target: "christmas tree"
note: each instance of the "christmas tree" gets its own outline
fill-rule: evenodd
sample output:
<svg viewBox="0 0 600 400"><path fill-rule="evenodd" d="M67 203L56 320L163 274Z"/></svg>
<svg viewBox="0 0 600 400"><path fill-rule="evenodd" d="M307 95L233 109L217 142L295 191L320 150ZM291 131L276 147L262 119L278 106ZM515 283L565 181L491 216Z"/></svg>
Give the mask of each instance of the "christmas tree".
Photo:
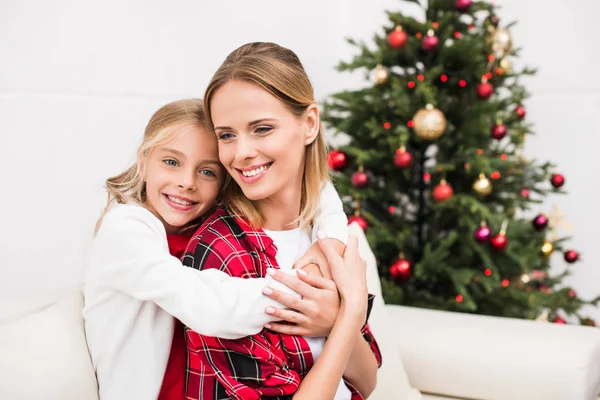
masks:
<svg viewBox="0 0 600 400"><path fill-rule="evenodd" d="M534 74L535 69L514 69L511 62L519 53L513 46L509 24L503 25L497 14L497 7L486 1L456 0L428 0L424 22L398 12L388 12L389 25L374 37L374 45L349 40L359 51L352 61L339 63L339 71L365 70L368 82L364 88L336 93L324 105L324 121L329 128L345 136L348 143L330 152L328 161L351 221L357 221L365 231L378 261L386 303L501 316L566 322L566 314L588 326L595 323L578 313L584 304L596 304L599 298L587 302L561 283L579 257L578 252L568 248L560 228L564 221L560 212L544 213L540 203L549 193L563 193L564 178L552 163L527 160L522 153L526 137L533 134L533 125L527 122L524 101L529 94L519 81L522 76ZM549 272L551 254L561 252L570 267L554 277Z"/></svg>

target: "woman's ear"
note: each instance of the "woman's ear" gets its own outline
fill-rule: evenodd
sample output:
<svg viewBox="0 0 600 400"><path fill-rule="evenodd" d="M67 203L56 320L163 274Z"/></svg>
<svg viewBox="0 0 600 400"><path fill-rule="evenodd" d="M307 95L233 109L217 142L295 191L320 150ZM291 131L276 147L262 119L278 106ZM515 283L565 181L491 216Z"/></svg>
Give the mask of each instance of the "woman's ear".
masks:
<svg viewBox="0 0 600 400"><path fill-rule="evenodd" d="M320 127L320 123L319 110L316 104L311 104L306 110L304 114L306 128L305 137L305 145L311 144L317 137L319 133Z"/></svg>

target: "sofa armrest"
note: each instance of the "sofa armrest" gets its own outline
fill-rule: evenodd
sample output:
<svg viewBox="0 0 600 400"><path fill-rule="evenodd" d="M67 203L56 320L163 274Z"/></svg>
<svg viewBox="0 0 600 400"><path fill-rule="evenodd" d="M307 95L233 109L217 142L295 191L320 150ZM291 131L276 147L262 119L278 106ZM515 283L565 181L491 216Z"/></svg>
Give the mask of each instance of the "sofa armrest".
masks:
<svg viewBox="0 0 600 400"><path fill-rule="evenodd" d="M564 325L498 317L492 317L388 305L389 327L396 335L400 355L412 385L423 392L458 397L477 399L508 399L512 400L551 399L596 399L600 389L600 329L591 327Z"/></svg>

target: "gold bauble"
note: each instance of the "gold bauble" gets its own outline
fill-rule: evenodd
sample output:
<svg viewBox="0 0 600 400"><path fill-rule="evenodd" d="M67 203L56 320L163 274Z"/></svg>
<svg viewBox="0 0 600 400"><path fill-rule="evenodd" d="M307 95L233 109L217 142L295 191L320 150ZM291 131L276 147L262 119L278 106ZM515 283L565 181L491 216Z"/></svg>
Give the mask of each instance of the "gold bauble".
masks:
<svg viewBox="0 0 600 400"><path fill-rule="evenodd" d="M419 109L412 119L414 124L413 129L418 137L424 140L433 140L441 136L444 132L446 128L446 119L443 113L438 109L429 104L425 108Z"/></svg>
<svg viewBox="0 0 600 400"><path fill-rule="evenodd" d="M474 190L478 193L484 196L489 195L492 191L492 184L490 180L483 174L480 174L478 179L474 182L473 187Z"/></svg>
<svg viewBox="0 0 600 400"><path fill-rule="evenodd" d="M379 64L375 67L374 74L374 79L376 84L378 85L382 85L386 83L388 81L389 77L389 69Z"/></svg>
<svg viewBox="0 0 600 400"><path fill-rule="evenodd" d="M503 56L509 52L512 48L512 38L510 33L507 29L499 28L494 31L492 35L492 50L496 55Z"/></svg>
<svg viewBox="0 0 600 400"><path fill-rule="evenodd" d="M512 64L508 59L504 58L500 61L499 66L506 72L510 72L512 69Z"/></svg>
<svg viewBox="0 0 600 400"><path fill-rule="evenodd" d="M551 256L554 250L553 242L545 241L541 248L541 251L544 256L548 258L549 257Z"/></svg>

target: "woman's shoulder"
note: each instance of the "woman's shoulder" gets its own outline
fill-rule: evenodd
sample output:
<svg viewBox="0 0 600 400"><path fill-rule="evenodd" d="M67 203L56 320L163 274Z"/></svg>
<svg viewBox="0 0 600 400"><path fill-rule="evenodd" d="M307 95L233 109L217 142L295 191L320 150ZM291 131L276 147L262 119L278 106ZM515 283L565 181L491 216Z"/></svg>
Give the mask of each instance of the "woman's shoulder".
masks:
<svg viewBox="0 0 600 400"><path fill-rule="evenodd" d="M237 221L235 217L230 214L225 208L221 207L212 213L196 231L192 237L192 240L196 240L209 241L218 239L228 241L232 236L237 236L243 231Z"/></svg>

